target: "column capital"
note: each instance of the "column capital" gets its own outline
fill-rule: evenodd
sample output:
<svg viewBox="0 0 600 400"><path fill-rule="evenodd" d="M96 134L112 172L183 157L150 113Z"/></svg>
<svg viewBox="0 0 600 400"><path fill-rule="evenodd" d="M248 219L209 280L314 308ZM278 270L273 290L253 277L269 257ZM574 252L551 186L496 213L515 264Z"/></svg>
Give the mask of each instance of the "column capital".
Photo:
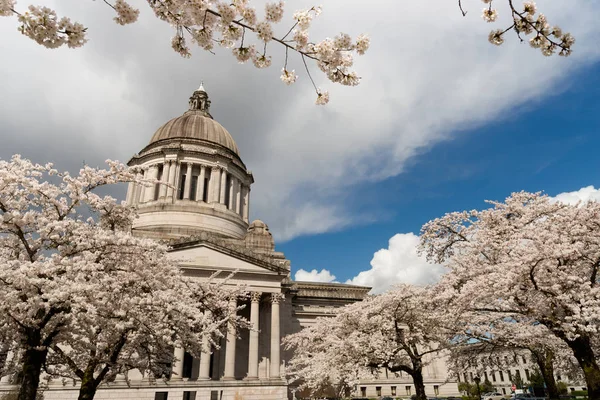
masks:
<svg viewBox="0 0 600 400"><path fill-rule="evenodd" d="M262 294L262 292L251 292L250 297L251 298L251 302L256 303L260 302Z"/></svg>
<svg viewBox="0 0 600 400"><path fill-rule="evenodd" d="M271 293L270 297L271 301L271 303L275 304L279 304L281 300L282 300L286 297L281 293Z"/></svg>

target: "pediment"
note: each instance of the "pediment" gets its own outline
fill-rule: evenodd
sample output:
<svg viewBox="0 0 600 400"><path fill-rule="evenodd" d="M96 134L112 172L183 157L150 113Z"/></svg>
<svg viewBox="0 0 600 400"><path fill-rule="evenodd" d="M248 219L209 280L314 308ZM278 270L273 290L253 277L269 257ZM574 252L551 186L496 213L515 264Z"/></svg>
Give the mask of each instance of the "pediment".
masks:
<svg viewBox="0 0 600 400"><path fill-rule="evenodd" d="M270 268L257 260L255 264L250 257L237 256L226 249L221 249L215 248L206 244L197 244L196 246L170 250L168 257L176 261L183 267L189 267L203 269L226 271L235 271L253 273L265 273L276 274L280 272L279 268L271 266Z"/></svg>

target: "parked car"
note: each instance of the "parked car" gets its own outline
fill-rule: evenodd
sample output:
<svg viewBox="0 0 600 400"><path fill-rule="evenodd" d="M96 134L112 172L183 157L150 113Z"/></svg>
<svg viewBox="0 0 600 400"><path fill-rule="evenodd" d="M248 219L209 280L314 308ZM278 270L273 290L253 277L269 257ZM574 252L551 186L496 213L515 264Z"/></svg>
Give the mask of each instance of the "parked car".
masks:
<svg viewBox="0 0 600 400"><path fill-rule="evenodd" d="M494 392L490 393L485 394L487 395L482 396L483 400L503 400L510 399L510 395L503 394L498 392Z"/></svg>

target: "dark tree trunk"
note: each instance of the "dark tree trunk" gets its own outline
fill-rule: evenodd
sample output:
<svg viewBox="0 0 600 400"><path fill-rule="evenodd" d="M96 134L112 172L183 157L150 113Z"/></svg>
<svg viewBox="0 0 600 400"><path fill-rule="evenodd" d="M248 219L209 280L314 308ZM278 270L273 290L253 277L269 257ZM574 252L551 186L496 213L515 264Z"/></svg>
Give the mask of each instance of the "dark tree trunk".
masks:
<svg viewBox="0 0 600 400"><path fill-rule="evenodd" d="M94 373L93 375L94 370L88 368L85 373L81 383L78 400L93 400L100 382L99 380L94 379Z"/></svg>
<svg viewBox="0 0 600 400"><path fill-rule="evenodd" d="M544 380L548 394L549 400L558 400L560 396L555 379L554 374L554 353L549 350L544 350L532 349L531 351L538 366L541 374Z"/></svg>
<svg viewBox="0 0 600 400"><path fill-rule="evenodd" d="M18 400L35 400L36 398L39 385L41 370L46 360L48 350L44 348L44 350L37 350L40 348L39 345L34 347L30 345L24 353L22 360L22 367L20 373L21 381L18 396Z"/></svg>
<svg viewBox="0 0 600 400"><path fill-rule="evenodd" d="M600 369L595 357L589 338L581 336L576 339L567 342L583 371L585 377L588 393L588 400L600 400Z"/></svg>
<svg viewBox="0 0 600 400"><path fill-rule="evenodd" d="M415 388L416 400L427 400L427 397L425 393L425 388L423 376L422 371L422 367L419 366L418 368L414 368L411 374Z"/></svg>

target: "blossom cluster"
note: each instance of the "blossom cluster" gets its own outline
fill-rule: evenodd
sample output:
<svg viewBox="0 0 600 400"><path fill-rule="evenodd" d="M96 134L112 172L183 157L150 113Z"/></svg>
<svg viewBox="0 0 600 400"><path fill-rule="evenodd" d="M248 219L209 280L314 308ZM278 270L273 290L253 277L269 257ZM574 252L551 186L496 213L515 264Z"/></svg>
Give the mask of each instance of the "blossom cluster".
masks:
<svg viewBox="0 0 600 400"><path fill-rule="evenodd" d="M341 34L333 39L327 38L319 42L310 42L309 30L312 20L322 12L320 6L294 12L291 21L293 25L287 34L281 37L275 37L275 25L283 21L286 6L282 0L266 4L264 8L264 19L259 20L255 8L250 5L248 0L236 0L229 2L218 0L201 0L192 2L185 0L157 0L148 3L158 18L167 22L175 28L176 33L171 42L171 47L183 57L191 57L190 41L206 51L212 51L215 45L230 49L238 62L243 63L251 60L256 68L265 68L271 66L271 55L267 53L269 43L276 43L286 50L286 62L283 69L289 71L287 64L287 52L291 50L300 54L301 58L308 58L317 62L318 66L332 82L353 86L358 84L360 80L356 72L350 70L353 64L353 53L363 55L369 47L369 38L365 35L361 35L354 41L346 34ZM78 47L86 42L85 34L86 30L81 24L73 23L67 18L58 19L55 11L45 7L29 6L29 11L21 14L15 10L16 0L0 0L0 15L6 16L17 14L21 24L20 31L42 45L53 49L67 43L68 47ZM120 26L138 21L139 11L131 6L127 0L115 0L113 4L107 2L117 14L114 19ZM288 85L296 82L296 75L283 74L282 81ZM317 104L325 104L323 96L318 96ZM257 43L251 43L250 32L254 33Z"/></svg>
<svg viewBox="0 0 600 400"><path fill-rule="evenodd" d="M541 53L546 56L550 56L558 52L562 56L567 56L571 54L575 39L570 33L563 33L561 28L557 26L552 27L548 22L544 14L537 14L538 10L536 4L533 0L528 0L523 3L523 7L521 11L517 10L514 6L512 2L508 1L512 14L513 24L505 29L492 30L487 38L493 45L500 45L504 43L504 35L511 29L515 31L519 38L523 41L522 35L534 35L528 40L532 48L540 49ZM495 22L498 16L498 12L492 5L494 0L482 0L487 6L483 9L482 18L487 22Z"/></svg>

